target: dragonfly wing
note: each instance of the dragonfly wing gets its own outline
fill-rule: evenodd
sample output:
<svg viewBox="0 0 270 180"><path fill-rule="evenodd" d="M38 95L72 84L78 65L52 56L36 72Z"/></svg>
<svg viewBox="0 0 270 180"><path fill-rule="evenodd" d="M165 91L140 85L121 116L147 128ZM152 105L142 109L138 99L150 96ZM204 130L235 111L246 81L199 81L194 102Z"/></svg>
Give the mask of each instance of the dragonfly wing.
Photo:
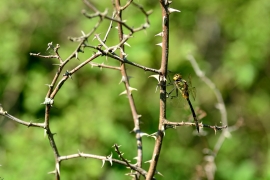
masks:
<svg viewBox="0 0 270 180"><path fill-rule="evenodd" d="M190 88L189 87L189 91L195 101L196 97L196 88L192 86L192 82L190 74L188 77L188 84Z"/></svg>
<svg viewBox="0 0 270 180"><path fill-rule="evenodd" d="M196 88L194 87L191 88L191 93L194 100L195 102L196 96Z"/></svg>

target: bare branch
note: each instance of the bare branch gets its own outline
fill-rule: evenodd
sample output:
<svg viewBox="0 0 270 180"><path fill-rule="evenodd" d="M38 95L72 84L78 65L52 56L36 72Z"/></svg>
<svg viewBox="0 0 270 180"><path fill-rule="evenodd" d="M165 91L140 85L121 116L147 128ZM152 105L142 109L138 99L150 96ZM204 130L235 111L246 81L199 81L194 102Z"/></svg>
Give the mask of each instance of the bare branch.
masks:
<svg viewBox="0 0 270 180"><path fill-rule="evenodd" d="M93 67L99 67L100 69L105 68L117 70L120 70L118 71L122 70L118 67L106 65L102 63L103 64L94 63L90 62L89 64Z"/></svg>
<svg viewBox="0 0 270 180"><path fill-rule="evenodd" d="M171 122L167 120L164 120L163 124L164 124L166 129L169 128L175 128L179 126L195 126L196 128L196 123L188 122ZM212 129L216 132L218 130L222 130L227 128L227 125L223 126L217 126L209 125L201 123L197 124L199 125L199 127L211 128Z"/></svg>
<svg viewBox="0 0 270 180"><path fill-rule="evenodd" d="M11 115L6 111L4 111L0 103L0 115L1 115L10 119L20 124L24 125L28 127L35 127L44 128L44 123L39 123L27 122L17 118Z"/></svg>
<svg viewBox="0 0 270 180"><path fill-rule="evenodd" d="M105 161L112 161L114 163L120 164L126 166L128 166L126 161L118 160L119 159L108 158L108 156L102 156L90 154L86 154L81 152L79 152L76 154L68 155L64 156L60 156L58 159L59 162L66 160L77 158L83 157L84 158L90 158L97 159ZM147 171L145 171L145 170L141 168L136 166L136 165L129 164L129 167L138 172L145 177L147 173Z"/></svg>
<svg viewBox="0 0 270 180"><path fill-rule="evenodd" d="M157 135L154 150L152 155L152 159L150 165L146 179L146 180L150 180L154 175L156 173L156 169L161 151L162 143L164 135L164 127L163 122L165 118L166 120L166 83L165 79L167 75L168 58L169 52L169 15L168 11L169 5L167 0L160 0L160 3L162 11L162 30L163 34L162 39L162 54L160 72L161 77L160 86L160 107L159 122Z"/></svg>

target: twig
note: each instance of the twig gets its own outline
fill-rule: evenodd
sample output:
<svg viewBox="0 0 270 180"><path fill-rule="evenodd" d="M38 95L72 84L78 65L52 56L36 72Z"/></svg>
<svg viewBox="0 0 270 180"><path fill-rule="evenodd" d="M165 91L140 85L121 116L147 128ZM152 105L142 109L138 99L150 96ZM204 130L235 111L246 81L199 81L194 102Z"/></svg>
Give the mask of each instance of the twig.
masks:
<svg viewBox="0 0 270 180"><path fill-rule="evenodd" d="M130 164L130 161L126 160L123 156L124 153L120 152L119 146L116 144L114 144L113 148L114 146L115 150L122 161L124 161L128 169L129 167L130 169L135 171L139 173L144 176L145 177L147 173L148 172L144 171L146 172L145 175L143 171L143 175L142 172L137 170L137 166L140 170L142 168L140 167L139 167L137 163L134 165Z"/></svg>
<svg viewBox="0 0 270 180"><path fill-rule="evenodd" d="M54 48L55 55L52 57L59 59L60 63L59 67L50 85L49 84L49 89L45 98L46 99L50 99L53 103L53 99L56 94L64 83L68 76L64 76L59 82L55 89L53 90L54 87L65 65L74 57L78 59L78 54L79 52L83 52L81 49L84 45L90 35L95 31L102 21L101 17L99 20L91 31L86 35L83 32L83 38L82 36L81 41L73 53L64 61L62 59L58 52L59 47L61 46L57 44ZM59 153L57 147L50 129L49 123L50 111L52 104L46 104L45 111L45 117L44 124L43 128L44 128L48 136L49 141L54 153L55 159L55 176L57 180L61 179L60 178L60 162L58 161ZM70 76L79 69L83 66L91 61L93 59L89 59L85 61L85 62L73 69L73 71L69 72ZM33 54L33 53L29 55L32 55L42 57L44 57L42 55L38 54ZM52 45L52 43L49 43L49 49ZM97 56L101 55L99 54L101 53L96 53Z"/></svg>
<svg viewBox="0 0 270 180"><path fill-rule="evenodd" d="M196 123L188 122L173 122L166 120L164 120L163 124L164 124L166 129L169 128L175 128L179 126L195 126L196 128ZM208 124L199 123L199 125L198 123L199 127L211 128L212 129L216 132L218 130L222 130L227 128L227 125L223 126L207 125Z"/></svg>
<svg viewBox="0 0 270 180"><path fill-rule="evenodd" d="M121 11L125 10L128 6L129 8L129 6L133 1L134 0L129 0L125 5L120 8Z"/></svg>
<svg viewBox="0 0 270 180"><path fill-rule="evenodd" d="M89 64L93 67L99 67L100 69L105 68L117 70L121 71L119 70L121 70L120 67L106 65L102 63L103 64L94 63L90 62Z"/></svg>
<svg viewBox="0 0 270 180"><path fill-rule="evenodd" d="M110 21L110 24L106 33L103 39L103 43L106 43L106 41L108 37L109 33L111 30L112 29L112 25L113 21ZM113 18L114 18L116 13L114 11L112 17Z"/></svg>
<svg viewBox="0 0 270 180"><path fill-rule="evenodd" d="M11 115L6 111L5 112L1 105L0 103L0 115L1 115L10 119L20 124L24 125L28 127L32 127L30 126L35 127L44 128L44 123L39 123L27 122L17 118Z"/></svg>
<svg viewBox="0 0 270 180"><path fill-rule="evenodd" d="M57 58L57 55L40 55L40 53L30 53L30 56L33 56L43 58Z"/></svg>
<svg viewBox="0 0 270 180"><path fill-rule="evenodd" d="M109 57L116 60L120 61L121 63L125 63L133 66L144 70L145 71L147 71L152 72L157 74L161 74L160 70L144 66L137 63L131 61L126 58L128 57L122 58L117 55L118 54L113 53L103 50L98 47L87 45L85 46L88 47L98 50L98 51L102 53L101 54Z"/></svg>
<svg viewBox="0 0 270 180"><path fill-rule="evenodd" d="M112 162L126 166L127 166L127 163L125 161L117 160L119 159L114 159L109 156L102 156L90 154L88 154L81 152L76 153L78 154L73 154L64 156L60 156L58 159L59 162L66 160L77 158L83 157L84 158L89 158L98 159L103 161L107 161L112 163ZM145 177L147 173L147 171L145 171L145 170L141 168L136 166L136 165L129 164L130 167L134 170L138 172Z"/></svg>

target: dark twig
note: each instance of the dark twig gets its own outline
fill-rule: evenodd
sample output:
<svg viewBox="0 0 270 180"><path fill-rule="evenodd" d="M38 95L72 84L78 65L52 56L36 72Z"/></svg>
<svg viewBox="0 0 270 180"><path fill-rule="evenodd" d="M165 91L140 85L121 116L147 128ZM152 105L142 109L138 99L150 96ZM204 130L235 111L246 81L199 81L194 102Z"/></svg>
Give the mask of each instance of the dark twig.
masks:
<svg viewBox="0 0 270 180"><path fill-rule="evenodd" d="M5 112L1 105L0 103L0 115L1 115L10 119L20 124L24 125L28 127L35 127L44 128L44 123L39 123L27 122L17 118L11 115L6 111Z"/></svg>
<svg viewBox="0 0 270 180"><path fill-rule="evenodd" d="M126 163L127 168L131 168L130 169L135 171L139 173L145 177L146 174L142 174L141 171L138 171L137 168L141 169L140 168L142 167L139 167L137 163L134 165L130 164L130 161L126 159L123 157L123 153L121 152L119 148L119 147L121 147L116 144L114 144L115 151L116 151L120 159ZM135 174L130 174L133 175Z"/></svg>
<svg viewBox="0 0 270 180"><path fill-rule="evenodd" d="M113 53L103 50L98 47L86 45L86 47L88 47L98 50L103 56L107 56L113 59L120 61L120 62L128 64L133 66L144 70L145 71L153 72L154 73L159 74L161 73L160 70L144 66L137 63L131 61L126 58L127 57L123 58L119 57L117 54Z"/></svg>

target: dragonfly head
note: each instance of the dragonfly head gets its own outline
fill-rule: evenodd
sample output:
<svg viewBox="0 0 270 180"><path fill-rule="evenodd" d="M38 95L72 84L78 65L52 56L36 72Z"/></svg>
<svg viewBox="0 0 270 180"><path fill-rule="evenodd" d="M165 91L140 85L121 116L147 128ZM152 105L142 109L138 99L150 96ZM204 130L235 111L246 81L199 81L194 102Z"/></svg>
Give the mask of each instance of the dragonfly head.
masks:
<svg viewBox="0 0 270 180"><path fill-rule="evenodd" d="M174 82L175 81L182 79L182 75L179 74L175 74L173 78Z"/></svg>

